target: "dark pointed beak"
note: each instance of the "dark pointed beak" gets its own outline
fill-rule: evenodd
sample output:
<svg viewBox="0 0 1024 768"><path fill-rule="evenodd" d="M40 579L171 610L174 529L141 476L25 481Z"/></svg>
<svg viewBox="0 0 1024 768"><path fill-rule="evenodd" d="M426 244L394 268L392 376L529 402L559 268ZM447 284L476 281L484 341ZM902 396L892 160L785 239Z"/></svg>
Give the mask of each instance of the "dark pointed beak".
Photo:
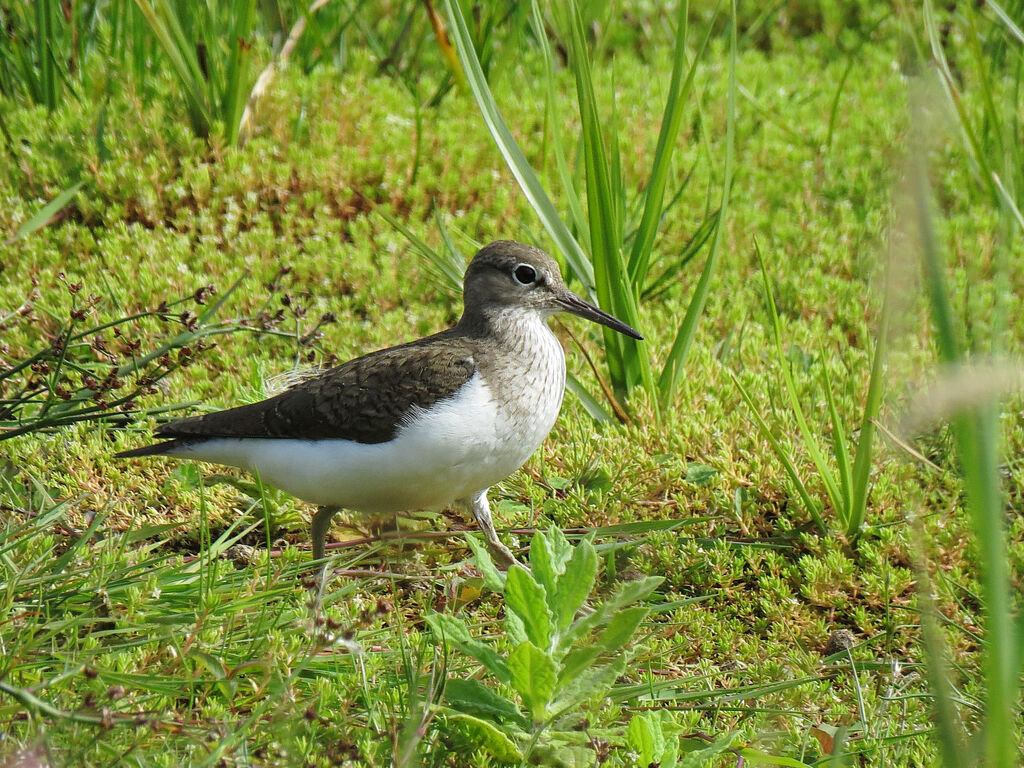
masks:
<svg viewBox="0 0 1024 768"><path fill-rule="evenodd" d="M565 311L603 325L625 335L638 340L643 340L643 336L630 326L597 307L585 301L569 291L565 291L565 293L558 297L558 304Z"/></svg>

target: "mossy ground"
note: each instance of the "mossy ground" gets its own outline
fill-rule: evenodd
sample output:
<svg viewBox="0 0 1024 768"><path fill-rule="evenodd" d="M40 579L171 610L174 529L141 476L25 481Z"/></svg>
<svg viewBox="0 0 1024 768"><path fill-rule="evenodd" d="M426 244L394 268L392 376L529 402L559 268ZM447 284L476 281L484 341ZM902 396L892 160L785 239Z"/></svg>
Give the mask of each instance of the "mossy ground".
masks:
<svg viewBox="0 0 1024 768"><path fill-rule="evenodd" d="M729 377L734 372L793 450L803 476L821 493L783 398L753 242L766 255L790 359L810 417L827 437L827 415L817 370L829 367L841 416L851 432L861 419L886 258L911 261L914 252L900 246L899 184L907 149L907 85L898 31L883 26L859 51L839 91L846 60L821 35L779 39L771 52L741 50L737 172L723 255L680 393L659 422L642 392L630 401L633 425L596 424L571 396L551 437L521 471L492 491L500 529L558 526L569 529L675 520L672 530L605 538L604 584L637 571L666 578L631 672L611 698L579 713L594 729L621 727L635 708L670 706L688 731L715 734L735 730L760 750L813 762L823 754L812 728L849 727L847 748L872 765L923 766L936 760L923 672L915 567L931 572L958 685L966 703L979 698L977 571L950 438L938 427L916 443L937 468L926 467L883 438L876 449L865 533L856 541L815 531ZM26 711L0 696L0 755L43 748L60 764L290 764L387 763L437 658L420 616L428 610L462 610L485 632L493 631L500 604L480 588L455 516L434 516L412 528L444 534L344 547L338 565L354 572L331 582L320 626L301 577L310 508L269 488L260 494L166 460L115 461L110 454L144 441L149 421L124 430L84 425L1 443L5 518L21 522L66 499L59 520L5 555L10 613L2 618L3 679L68 713L98 713L100 724ZM0 341L9 360L67 319L73 301L58 274L99 296L90 323L243 279L221 316L239 318L285 308L275 332L228 334L141 405L194 401L217 408L261 397L265 378L295 366L340 360L442 329L458 318L459 303L376 210L384 207L430 244L440 243L433 212L439 211L464 251L501 236L549 244L466 95L455 91L427 113L417 148L411 98L357 49L345 70L286 71L261 105L257 136L242 150L193 139L167 81L146 101L126 89L109 96L102 152L95 139L99 100L71 101L56 113L4 106L7 128L25 140L16 156L0 157L0 231L12 232L57 192L83 177L89 180L64 217L29 237L0 246L0 309L17 308L36 288L35 320L7 324ZM982 328L992 315L985 292L968 290L989 271L994 216L967 180L956 140L938 127L931 157L942 231L965 328ZM694 178L662 224L658 252L679 251L714 199L725 127L725 49L717 47L699 76L703 112L692 111L680 137L677 178L694 165ZM641 178L654 149L667 80L668 48L615 52L616 114L625 180ZM915 277L903 290L881 422L896 431L904 407L931 377L932 351ZM541 63L526 56L497 66L491 82L517 140L559 193L546 139ZM642 325L653 360L664 360L699 270L693 263L658 301L643 306ZM201 554L242 515L257 553L248 565ZM37 560L64 551L97 513L103 525L55 577L33 583ZM421 749L432 764L480 764L452 753L429 727ZM1005 456L1024 454L1019 401L1006 411ZM51 595L49 615L31 620L13 611L35 588ZM852 659L822 660L830 637L840 629L853 633ZM1022 277L1018 269L1004 301L1019 345ZM1011 499L1019 509L1024 463L1012 457L1004 471ZM299 341L326 311L338 318L312 346ZM598 391L580 352L569 345L569 368ZM1022 573L1024 524L1012 522L1015 573ZM598 354L595 330L567 320L592 355ZM448 674L464 674L467 660L448 657ZM556 87L569 98L574 84L564 73ZM367 568L384 568L391 578L359 576ZM363 535L338 525L337 542ZM578 130L567 107L563 131ZM610 112L611 78L601 93Z"/></svg>

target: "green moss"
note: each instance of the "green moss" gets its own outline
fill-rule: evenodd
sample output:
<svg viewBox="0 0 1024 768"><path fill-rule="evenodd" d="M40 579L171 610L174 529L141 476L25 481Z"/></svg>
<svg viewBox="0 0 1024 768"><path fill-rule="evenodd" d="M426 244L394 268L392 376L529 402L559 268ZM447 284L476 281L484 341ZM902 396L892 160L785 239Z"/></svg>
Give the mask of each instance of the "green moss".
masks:
<svg viewBox="0 0 1024 768"><path fill-rule="evenodd" d="M592 730L621 729L637 706L674 706L686 732L739 732L753 747L810 761L819 756L811 725L852 726L863 737L851 744L871 764L916 765L935 762L918 629L915 564L927 557L963 695L980 698L977 569L949 435L940 427L914 443L938 469L910 460L902 448L879 437L864 534L856 542L818 536L728 375L734 372L787 445L813 494L826 498L782 395L753 241L766 255L796 386L811 425L831 439L819 371L827 367L847 431L860 422L880 304L879 273L887 252L907 130L899 30L885 23L858 50L836 103L849 49L835 44L876 22L881 6L859 2L852 21L837 4L787 8L785 18L753 32L739 59L738 166L724 252L678 397L659 423L642 393L630 403L633 425L595 424L571 396L549 441L519 472L492 491L499 527L594 527L677 519L674 530L599 536L605 584L643 572L666 577L666 610L654 616L617 699L582 711ZM127 431L81 426L0 443L0 506L9 526L30 526L9 550L0 678L68 713L111 713L110 729L51 715L23 719L13 698L0 697L10 728L0 758L42 742L59 761L167 765L247 758L257 764L386 764L403 727L421 717L433 673L474 674L466 658L440 658L420 635L425 611L460 608L483 634L499 632L499 603L481 590L460 537L414 537L459 526L447 515L417 521L405 546L384 542L342 548L338 565L354 575L333 580L318 615L302 583L309 508L271 489L260 499L241 472L225 471L233 483L204 480L168 461L117 463L109 455L138 441L151 419ZM156 75L143 96L129 88L68 102L52 113L3 100L4 124L20 144L0 157L0 230L12 233L58 192L87 179L63 218L21 240L0 242L0 318L30 300L34 315L4 320L0 351L10 361L57 330L76 305L58 274L100 298L87 317L95 325L215 285L221 291L244 279L222 314L228 321L285 311L274 332L230 334L140 402L145 407L194 401L217 408L265 396L265 379L297 365L327 363L430 333L453 323L461 308L375 208L381 205L432 246L440 243L433 212L441 213L463 251L500 236L544 241L539 225L492 143L469 96L453 90L436 108L426 108L416 147L414 102L403 85L377 74L374 56L356 45L345 70L294 67L279 74L262 104L256 136L241 150L192 137L169 77ZM961 330L982 342L993 321L992 294L971 289L990 273L997 216L972 180L960 145L948 138L931 150L941 238L955 259L949 276ZM638 178L654 151L669 59L659 10L637 6L657 24L615 28L614 75L598 78L602 109L609 115L614 88L624 179ZM717 198L725 129L725 50L718 40L696 79L702 107L685 115L673 178L694 174L662 224L654 275L680 251ZM491 83L515 134L558 203L560 184L546 139L541 61L503 40ZM916 289L902 295L882 422L892 430L929 375L932 343ZM697 277L696 262L640 315L653 360L664 360ZM1013 272L1003 308L1012 325L1004 349L1022 342L1021 277ZM209 549L223 534L259 548L253 562L237 567ZM854 633L853 660L821 667L829 637L840 628ZM1004 418L1006 456L1024 451L1019 397ZM1024 524L1010 523L1011 568L1019 585L1024 567ZM1011 504L1021 506L1024 464L1011 458L1005 466ZM581 353L570 343L568 367L595 393L598 388ZM423 759L457 762L427 727ZM313 345L299 341L327 311L337 316ZM596 331L567 320L592 356L598 352ZM579 121L560 100L558 129L574 137ZM555 86L567 105L574 86L568 71L558 71ZM61 500L61 515L35 529L31 522ZM432 50L422 64L431 83L441 62ZM88 541L74 545L97 513L103 522ZM687 470L698 463L714 471L697 483ZM373 567L398 574L395 580L359 575ZM101 103L106 105L102 150L96 134ZM48 566L65 550L74 555L55 573ZM137 333L153 338L162 326L145 321ZM363 535L338 526L338 539ZM274 556L266 554L266 514Z"/></svg>

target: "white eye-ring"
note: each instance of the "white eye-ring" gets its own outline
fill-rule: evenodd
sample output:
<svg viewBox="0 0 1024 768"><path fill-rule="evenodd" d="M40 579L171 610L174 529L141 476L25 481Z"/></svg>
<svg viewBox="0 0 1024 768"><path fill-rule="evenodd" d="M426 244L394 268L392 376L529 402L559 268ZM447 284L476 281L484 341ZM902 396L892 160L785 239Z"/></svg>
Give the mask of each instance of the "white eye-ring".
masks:
<svg viewBox="0 0 1024 768"><path fill-rule="evenodd" d="M537 272L534 267L526 263L521 263L516 266L513 271L513 276L516 281L523 285L531 285L537 280Z"/></svg>

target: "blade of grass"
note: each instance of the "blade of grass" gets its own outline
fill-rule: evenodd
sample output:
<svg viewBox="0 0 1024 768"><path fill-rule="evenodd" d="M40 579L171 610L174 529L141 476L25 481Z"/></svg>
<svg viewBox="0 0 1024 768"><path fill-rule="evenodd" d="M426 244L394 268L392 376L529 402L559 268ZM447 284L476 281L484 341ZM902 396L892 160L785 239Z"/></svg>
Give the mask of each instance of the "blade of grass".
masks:
<svg viewBox="0 0 1024 768"><path fill-rule="evenodd" d="M684 106L692 89L694 78L712 35L714 24L708 23L707 30L684 80L683 74L686 58L686 46L688 35L689 0L680 4L673 58L673 66L669 91L655 152L651 173L645 188L645 203L641 221L637 230L629 260L629 273L631 285L638 286L644 284L650 265L650 260L654 242L663 213L664 196L673 154L682 120Z"/></svg>
<svg viewBox="0 0 1024 768"><path fill-rule="evenodd" d="M206 80L195 51L194 45L182 28L175 5L168 0L135 0L157 41L170 62L184 91L187 107L194 132L201 137L207 136L214 120L213 112L206 88Z"/></svg>
<svg viewBox="0 0 1024 768"><path fill-rule="evenodd" d="M840 417L836 407L831 380L825 360L824 352L822 350L822 361L820 365L822 384L825 394L832 431L831 439L833 450L837 463L842 504L836 511L840 516L844 525L849 525L848 512L852 507L852 475L849 458L849 443Z"/></svg>
<svg viewBox="0 0 1024 768"><path fill-rule="evenodd" d="M884 290L882 312L873 353L873 357L867 395L853 467L852 482L852 496L846 523L848 536L855 536L864 523L869 491L871 463L875 430L882 399L885 369L888 347L891 305L891 282L887 267L884 278Z"/></svg>
<svg viewBox="0 0 1024 768"><path fill-rule="evenodd" d="M758 260L766 293L770 325L772 331L777 360L791 412L796 420L805 449L815 465L836 514L843 517L845 508L843 495L834 472L829 464L814 432L807 421L800 403L798 391L789 362L783 349L781 321L778 314L765 261L756 239L755 250Z"/></svg>
<svg viewBox="0 0 1024 768"><path fill-rule="evenodd" d="M1011 768L1019 756L1014 711L1020 692L1018 679L1020 655L1017 643L1013 601L1010 594L1010 576L1004 515L1005 501L1000 485L998 448L999 442L998 417L994 402L983 402L954 416L952 422L972 526L978 543L985 625L985 651L982 662L986 694L984 724L982 728L983 760L985 765ZM912 123L917 134L910 163L910 173L931 317L937 332L936 340L940 362L947 366L960 364L964 357L953 326L951 305L945 284L941 251L932 221L925 144L923 107L919 96L910 103L914 109Z"/></svg>
<svg viewBox="0 0 1024 768"><path fill-rule="evenodd" d="M551 46L538 3L534 0L531 4L530 24L541 51L545 69L545 102L546 118L550 125L551 144L564 197L566 198L570 221L575 231L575 235L581 242L582 248L589 253L591 249L589 228L586 222L581 198L577 191L577 185L566 159L565 143L556 108L559 100L555 92L555 78Z"/></svg>
<svg viewBox="0 0 1024 768"><path fill-rule="evenodd" d="M236 0L231 5L235 23L228 42L231 52L228 60L225 86L221 104L221 116L224 122L227 142L233 146L238 144L243 113L248 97L249 71L252 54L252 44L248 39L252 28L255 0Z"/></svg>
<svg viewBox="0 0 1024 768"><path fill-rule="evenodd" d="M443 0L451 26L453 40L468 83L487 126L509 168L557 247L565 258L574 275L583 285L587 294L593 299L595 280L593 266L565 225L501 115L475 52L471 35L458 2L454 0Z"/></svg>
<svg viewBox="0 0 1024 768"><path fill-rule="evenodd" d="M621 182L616 171L618 152L611 152L611 160L602 133L582 18L578 4L574 1L571 5L570 55L576 82L581 117L587 197L587 212L597 293L599 304L635 327L640 324L636 293L628 283L625 266L620 249L623 241L623 222L620 206L624 196ZM650 365L645 359L645 349L634 340L603 327L604 345L611 381L620 397L642 381L651 377Z"/></svg>
<svg viewBox="0 0 1024 768"><path fill-rule="evenodd" d="M731 5L726 148L721 197L714 233L710 249L695 290L667 358L658 383L658 398L662 408L668 407L675 395L689 351L692 345L707 298L724 235L723 223L728 213L734 167L737 81L736 77L737 35L736 4L734 0Z"/></svg>
<svg viewBox="0 0 1024 768"><path fill-rule="evenodd" d="M818 505L812 498L801 479L789 454L775 436L761 415L751 396L735 374L730 370L729 374L749 409L749 416L755 423L772 446L773 450L783 465L784 469L806 510L816 525L823 534L827 533L828 529L820 513Z"/></svg>
<svg viewBox="0 0 1024 768"><path fill-rule="evenodd" d="M9 244L33 234L45 226L71 202L77 192L86 184L87 180L82 179L60 193L22 224L13 236L8 240Z"/></svg>

